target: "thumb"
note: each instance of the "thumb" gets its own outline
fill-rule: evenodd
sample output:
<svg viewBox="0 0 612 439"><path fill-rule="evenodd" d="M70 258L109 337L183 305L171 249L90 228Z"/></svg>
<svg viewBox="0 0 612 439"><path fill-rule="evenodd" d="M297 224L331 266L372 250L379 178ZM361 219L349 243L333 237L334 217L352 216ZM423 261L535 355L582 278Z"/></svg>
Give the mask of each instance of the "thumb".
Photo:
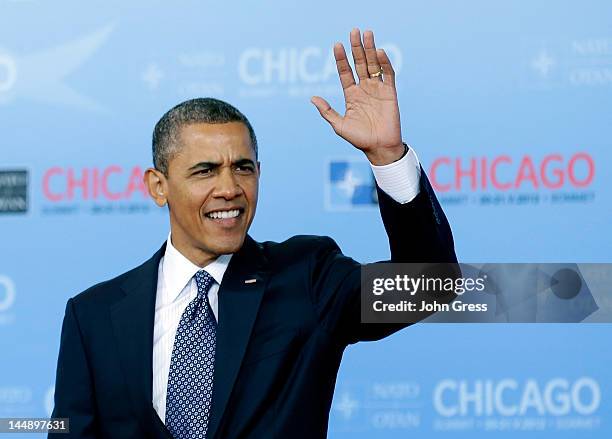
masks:
<svg viewBox="0 0 612 439"><path fill-rule="evenodd" d="M321 115L332 127L336 132L336 128L340 125L342 118L337 111L334 110L326 100L318 96L313 96L311 99L312 104L315 106Z"/></svg>

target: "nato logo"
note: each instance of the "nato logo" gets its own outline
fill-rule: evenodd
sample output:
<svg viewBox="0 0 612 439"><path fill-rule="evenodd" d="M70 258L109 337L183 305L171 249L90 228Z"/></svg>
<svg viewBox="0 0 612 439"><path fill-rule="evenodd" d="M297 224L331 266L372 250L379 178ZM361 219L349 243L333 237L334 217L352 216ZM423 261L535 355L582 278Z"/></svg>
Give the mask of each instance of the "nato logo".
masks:
<svg viewBox="0 0 612 439"><path fill-rule="evenodd" d="M371 208L378 204L375 181L370 165L367 161L356 159L345 159L343 160L332 160L328 162L327 169L326 194L326 208L329 210L350 210L364 208Z"/></svg>
<svg viewBox="0 0 612 439"><path fill-rule="evenodd" d="M49 103L57 103L90 110L100 111L105 109L92 99L79 93L64 80L90 58L95 52L109 38L114 26L111 24L81 37L56 46L28 53L21 56L15 56L0 50L0 104L8 103L17 98L26 98Z"/></svg>
<svg viewBox="0 0 612 439"><path fill-rule="evenodd" d="M28 209L27 195L28 189L28 174L27 170L0 170L0 214L11 213L25 213Z"/></svg>

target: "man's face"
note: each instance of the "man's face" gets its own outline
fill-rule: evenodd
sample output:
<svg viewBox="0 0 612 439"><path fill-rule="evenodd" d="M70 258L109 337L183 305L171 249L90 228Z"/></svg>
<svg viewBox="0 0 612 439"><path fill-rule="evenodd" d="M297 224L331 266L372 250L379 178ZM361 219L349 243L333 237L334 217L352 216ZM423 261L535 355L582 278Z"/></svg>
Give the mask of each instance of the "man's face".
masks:
<svg viewBox="0 0 612 439"><path fill-rule="evenodd" d="M222 254L234 253L240 249L255 213L258 195L259 169L247 127L241 121L221 124L198 123L182 126L180 134L180 150L169 162L166 183L166 195L169 206L173 245L193 262L206 263Z"/></svg>

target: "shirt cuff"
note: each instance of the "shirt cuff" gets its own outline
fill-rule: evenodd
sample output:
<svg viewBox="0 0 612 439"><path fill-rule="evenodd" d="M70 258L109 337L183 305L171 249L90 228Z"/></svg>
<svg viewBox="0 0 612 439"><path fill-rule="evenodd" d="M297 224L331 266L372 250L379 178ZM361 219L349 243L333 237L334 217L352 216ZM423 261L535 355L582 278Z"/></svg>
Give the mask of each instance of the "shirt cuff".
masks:
<svg viewBox="0 0 612 439"><path fill-rule="evenodd" d="M418 195L420 186L420 176L421 172L420 163L417 156L412 147L409 147L409 151L400 159L395 162L386 165L378 166L370 164L376 181L379 187L387 194L398 203L403 204L410 202Z"/></svg>

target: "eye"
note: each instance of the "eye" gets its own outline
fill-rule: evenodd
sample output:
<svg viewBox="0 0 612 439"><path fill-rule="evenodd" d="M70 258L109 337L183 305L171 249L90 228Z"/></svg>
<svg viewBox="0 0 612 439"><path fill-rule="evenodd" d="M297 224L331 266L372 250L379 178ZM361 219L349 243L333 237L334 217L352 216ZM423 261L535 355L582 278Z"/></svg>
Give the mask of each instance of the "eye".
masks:
<svg viewBox="0 0 612 439"><path fill-rule="evenodd" d="M195 172L193 175L207 175L211 174L212 170L211 168L202 168Z"/></svg>
<svg viewBox="0 0 612 439"><path fill-rule="evenodd" d="M255 170L254 169L252 165L239 165L237 166L236 167L236 171L240 173L246 174L251 173Z"/></svg>

